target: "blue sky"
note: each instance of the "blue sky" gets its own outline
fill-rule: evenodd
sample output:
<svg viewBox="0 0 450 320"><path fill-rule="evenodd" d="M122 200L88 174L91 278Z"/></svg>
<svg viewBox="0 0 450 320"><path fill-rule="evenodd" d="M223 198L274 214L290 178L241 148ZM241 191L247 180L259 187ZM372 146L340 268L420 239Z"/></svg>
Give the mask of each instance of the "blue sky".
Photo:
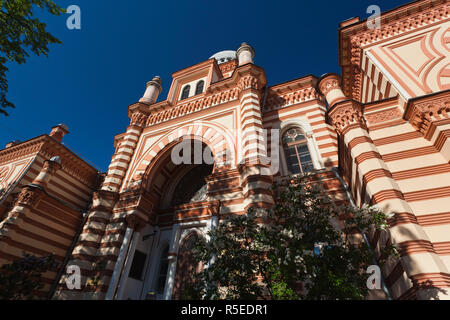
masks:
<svg viewBox="0 0 450 320"><path fill-rule="evenodd" d="M9 109L10 117L0 116L0 148L12 140L26 140L51 131L51 127L59 123L67 124L71 133L64 138L65 144L101 171L106 171L114 151L113 137L125 131L128 124L127 107L138 100L144 93L146 82L156 75L162 76L163 91L158 100L164 100L169 89L172 73L205 60L218 51L227 50L236 50L243 41L251 44L256 50L255 63L265 69L270 86L309 74L320 75L329 72L340 72L337 59L337 27L340 22L356 16L367 18L366 10L369 5L377 4L384 12L408 2L404 0L283 1L249 1L245 0L209 1L204 0L188 1L136 0L118 1L96 0L56 0L64 9L73 4L81 8L81 30L67 30L66 25L67 14L57 17L45 15L41 16L48 23L48 30L62 41L63 45L51 45L49 58L31 56L25 65L8 64L9 99L15 103L17 109Z"/></svg>

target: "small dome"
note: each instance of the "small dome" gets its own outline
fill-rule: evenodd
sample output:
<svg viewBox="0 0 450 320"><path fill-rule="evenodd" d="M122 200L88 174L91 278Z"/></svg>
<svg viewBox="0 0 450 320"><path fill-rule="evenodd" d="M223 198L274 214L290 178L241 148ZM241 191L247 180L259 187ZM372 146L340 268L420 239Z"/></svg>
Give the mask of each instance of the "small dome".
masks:
<svg viewBox="0 0 450 320"><path fill-rule="evenodd" d="M224 51L222 51L217 53L210 57L210 59L215 58L219 65L220 64L236 59L236 51L228 50Z"/></svg>
<svg viewBox="0 0 450 320"><path fill-rule="evenodd" d="M63 163L62 162L60 157L59 156L55 156L50 159L51 162L55 162L59 164Z"/></svg>

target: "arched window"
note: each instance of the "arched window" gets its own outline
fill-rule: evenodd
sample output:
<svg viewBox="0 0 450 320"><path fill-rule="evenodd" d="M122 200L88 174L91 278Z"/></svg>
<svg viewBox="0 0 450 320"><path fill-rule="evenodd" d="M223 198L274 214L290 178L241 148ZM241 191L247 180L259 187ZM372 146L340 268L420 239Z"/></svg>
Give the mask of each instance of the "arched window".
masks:
<svg viewBox="0 0 450 320"><path fill-rule="evenodd" d="M204 81L202 80L198 82L196 86L195 96L196 95L203 93L204 85Z"/></svg>
<svg viewBox="0 0 450 320"><path fill-rule="evenodd" d="M307 140L305 136L302 131L298 128L291 128L284 133L282 140L287 164L288 168L290 174L295 174L308 172L313 170L314 168L308 146Z"/></svg>
<svg viewBox="0 0 450 320"><path fill-rule="evenodd" d="M165 285L167 276L169 260L168 257L169 247L167 244L166 247L162 251L160 259L158 274L157 273L156 293L161 296L164 292Z"/></svg>
<svg viewBox="0 0 450 320"><path fill-rule="evenodd" d="M190 89L190 85L188 85L184 87L182 91L182 93L181 100L186 99L189 97Z"/></svg>

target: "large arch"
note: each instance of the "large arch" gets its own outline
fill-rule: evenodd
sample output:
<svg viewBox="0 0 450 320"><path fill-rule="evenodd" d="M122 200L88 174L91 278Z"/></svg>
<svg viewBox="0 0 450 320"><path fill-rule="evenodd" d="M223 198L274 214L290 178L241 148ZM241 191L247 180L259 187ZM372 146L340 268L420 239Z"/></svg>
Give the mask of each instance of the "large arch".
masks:
<svg viewBox="0 0 450 320"><path fill-rule="evenodd" d="M133 188L140 188L146 184L156 163L176 145L185 139L198 140L207 145L210 149L214 158L215 165L215 169L219 170L224 167L232 168L236 166L237 152L236 144L227 129L217 124L205 121L188 124L175 129L166 134L159 139L138 158L127 177L123 189Z"/></svg>

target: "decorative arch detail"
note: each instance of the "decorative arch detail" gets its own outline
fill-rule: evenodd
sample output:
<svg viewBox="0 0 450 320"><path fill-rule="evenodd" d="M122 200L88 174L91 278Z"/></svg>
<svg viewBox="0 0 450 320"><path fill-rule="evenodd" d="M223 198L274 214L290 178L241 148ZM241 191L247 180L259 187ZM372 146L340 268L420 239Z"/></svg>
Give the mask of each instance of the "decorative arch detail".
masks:
<svg viewBox="0 0 450 320"><path fill-rule="evenodd" d="M225 167L234 167L236 164L236 146L229 132L225 129L216 124L210 122L203 121L188 124L173 130L166 134L157 141L148 149L147 149L137 161L128 178L125 188L135 188L141 186L148 176L151 170L159 158L177 144L186 139L193 139L198 140L206 144L210 149L214 158L216 170Z"/></svg>

